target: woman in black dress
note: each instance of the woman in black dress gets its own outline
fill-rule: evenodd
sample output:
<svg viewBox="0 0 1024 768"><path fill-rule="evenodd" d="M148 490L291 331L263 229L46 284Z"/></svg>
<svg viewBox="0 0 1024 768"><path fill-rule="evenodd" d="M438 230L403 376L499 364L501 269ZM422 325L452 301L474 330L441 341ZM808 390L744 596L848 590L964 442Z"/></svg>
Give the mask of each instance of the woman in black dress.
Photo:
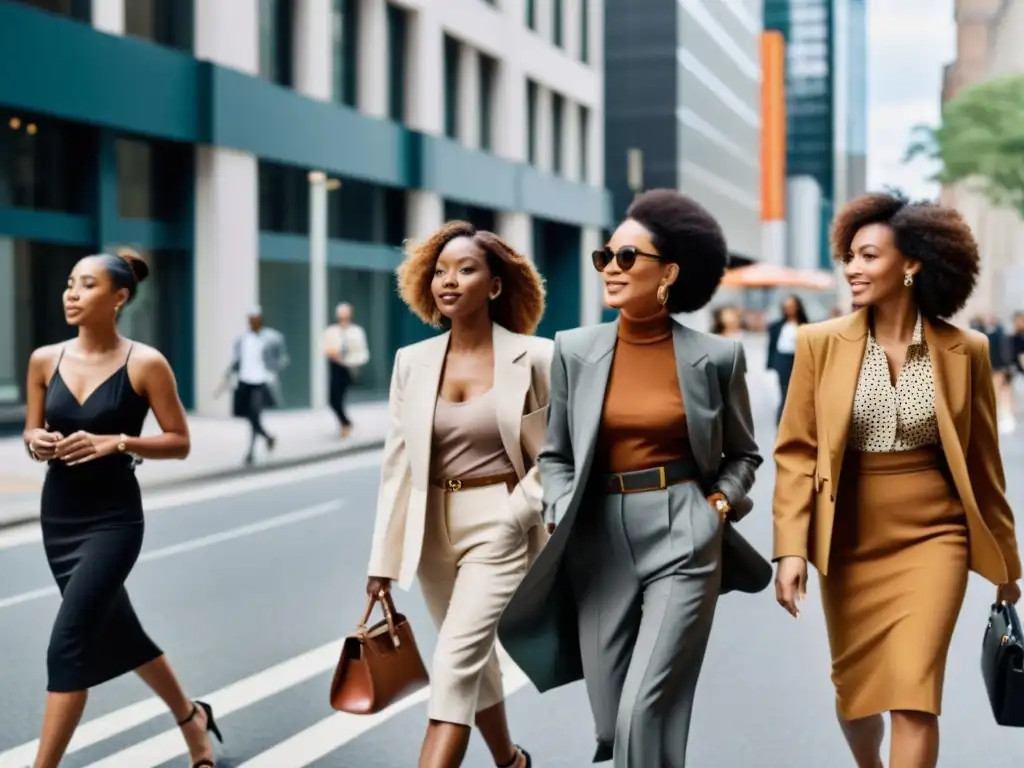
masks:
<svg viewBox="0 0 1024 768"><path fill-rule="evenodd" d="M71 272L63 298L66 321L79 330L76 340L39 348L30 356L27 387L27 418L24 439L30 457L49 463L41 499L41 526L47 559L62 596L47 652L48 694L35 768L58 767L83 712L89 688L134 670L168 706L182 730L194 767L214 768L208 730L220 737L209 706L186 697L165 657L141 627L123 586L142 547L144 525L140 490L133 471L138 459L184 459L191 449L188 427L172 370L159 351L119 336L116 319L148 274L148 266L135 254L124 249L119 255L101 254L82 258ZM162 435L139 437L149 408L162 426Z"/></svg>

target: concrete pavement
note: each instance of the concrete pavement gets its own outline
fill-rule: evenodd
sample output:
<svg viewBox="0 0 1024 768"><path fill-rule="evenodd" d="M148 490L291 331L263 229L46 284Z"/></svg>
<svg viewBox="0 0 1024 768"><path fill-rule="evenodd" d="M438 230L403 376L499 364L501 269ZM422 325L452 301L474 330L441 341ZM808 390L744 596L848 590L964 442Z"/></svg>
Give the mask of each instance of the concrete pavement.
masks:
<svg viewBox="0 0 1024 768"><path fill-rule="evenodd" d="M326 702L331 673L343 637L359 619L379 467L378 451L329 462L171 491L146 491L147 539L143 555L127 584L141 618L153 638L162 645L189 692L212 702L227 743L218 749L219 768L403 768L414 765L426 720L425 703L412 698L374 719L334 715ZM725 596L720 602L699 688L690 744L690 768L844 768L852 765L833 717L827 644L815 580L802 619L794 622L775 604L771 594ZM0 534L0 768L22 768L30 759L42 712L47 638L58 602L34 524ZM1024 749L1024 732L993 726L978 668L980 641L994 589L973 575L949 658L940 766L1015 768ZM150 768L185 765L175 725L139 681L129 676L95 689L65 767ZM593 748L591 719L581 684L539 696L510 668L505 682L513 691L508 706L514 738L533 753L536 765L548 768L588 766ZM741 529L764 554L770 549L773 466L769 459L760 471L754 491L755 508ZM418 590L396 595L399 608L409 616L425 658L431 655L436 637ZM751 382L761 449L770 457L774 396L766 379ZM1024 477L1012 470L1024 460L1024 434L1003 442L1011 502L1024 510ZM492 764L479 738L474 736L466 767Z"/></svg>
<svg viewBox="0 0 1024 768"><path fill-rule="evenodd" d="M261 440L258 444L256 465L250 468L243 465L249 433L248 423L241 419L224 419L190 416L189 421L192 443L191 455L183 461L146 461L136 469L143 489L156 489L262 472L269 468L279 468L317 461L381 447L387 430L387 408L384 402L354 403L349 409L355 427L351 437L341 440L334 415L330 410L268 411L264 414L265 428L279 439L272 454L265 451ZM0 438L0 528L38 517L40 493L47 466L31 461L26 455L21 437ZM142 434L154 434L160 431L156 421L150 414Z"/></svg>

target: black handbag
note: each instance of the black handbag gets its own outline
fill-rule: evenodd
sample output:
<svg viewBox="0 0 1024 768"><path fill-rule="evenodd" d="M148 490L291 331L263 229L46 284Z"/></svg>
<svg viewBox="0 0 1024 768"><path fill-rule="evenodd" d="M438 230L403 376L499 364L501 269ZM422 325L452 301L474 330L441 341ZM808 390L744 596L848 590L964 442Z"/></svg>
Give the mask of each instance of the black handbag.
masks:
<svg viewBox="0 0 1024 768"><path fill-rule="evenodd" d="M1014 606L1006 603L993 604L982 643L981 668L984 682L996 722L1000 726L1024 727L1024 638L1019 617Z"/></svg>

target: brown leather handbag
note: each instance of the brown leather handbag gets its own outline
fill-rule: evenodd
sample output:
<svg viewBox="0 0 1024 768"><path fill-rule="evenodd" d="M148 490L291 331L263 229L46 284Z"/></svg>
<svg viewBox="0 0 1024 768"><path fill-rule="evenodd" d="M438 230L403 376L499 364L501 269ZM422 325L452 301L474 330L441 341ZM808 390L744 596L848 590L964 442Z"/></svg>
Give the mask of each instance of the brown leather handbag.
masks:
<svg viewBox="0 0 1024 768"><path fill-rule="evenodd" d="M383 710L393 703L429 685L429 677L417 647L411 627L406 617L396 611L390 594L382 590L378 595L369 597L363 617L355 633L345 639L330 689L330 703L333 709L352 714L374 714ZM368 628L367 624L376 602L380 603L385 619Z"/></svg>

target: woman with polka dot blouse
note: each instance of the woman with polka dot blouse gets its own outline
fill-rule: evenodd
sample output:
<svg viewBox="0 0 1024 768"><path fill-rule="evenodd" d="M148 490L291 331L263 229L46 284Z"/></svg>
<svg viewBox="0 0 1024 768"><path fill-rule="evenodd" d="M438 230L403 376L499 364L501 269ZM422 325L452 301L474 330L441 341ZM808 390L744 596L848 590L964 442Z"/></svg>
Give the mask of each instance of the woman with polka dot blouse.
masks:
<svg viewBox="0 0 1024 768"><path fill-rule="evenodd" d="M882 713L890 712L892 731L890 765L932 768L938 760L938 727L947 654L971 569L997 585L997 600L1018 601L1021 566L999 451L995 402L986 337L945 322L964 306L976 283L980 259L970 230L954 210L889 194L871 194L852 201L838 215L831 232L836 258L841 262L858 310L848 316L800 328L791 383L775 450L777 477L773 506L777 601L795 617L805 593L808 561L819 570L839 722L859 768L881 767Z"/></svg>

